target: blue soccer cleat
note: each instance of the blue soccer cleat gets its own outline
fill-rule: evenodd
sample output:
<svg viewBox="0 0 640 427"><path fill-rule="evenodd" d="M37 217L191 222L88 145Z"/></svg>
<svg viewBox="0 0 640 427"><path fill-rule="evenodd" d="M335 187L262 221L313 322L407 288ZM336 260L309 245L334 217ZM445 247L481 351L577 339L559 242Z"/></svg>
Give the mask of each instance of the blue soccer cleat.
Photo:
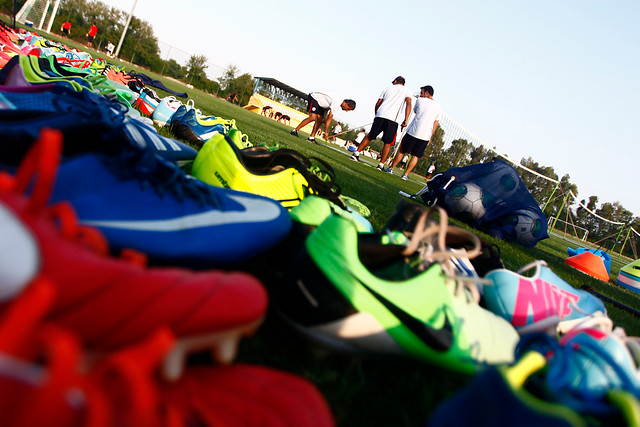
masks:
<svg viewBox="0 0 640 427"><path fill-rule="evenodd" d="M606 315L606 308L601 300L585 291L574 288L549 269L544 261L537 261L524 267L516 273L506 269L497 269L490 272L484 277L493 283L484 286L484 300L489 309L507 320L522 334L530 331L553 330L558 333L565 333L574 327L598 324L601 329L611 331L613 323ZM536 269L533 276L529 277L519 274L532 268Z"/></svg>
<svg viewBox="0 0 640 427"><path fill-rule="evenodd" d="M76 211L80 222L100 229L114 249L132 248L147 253L150 261L198 268L213 267L246 261L274 246L288 235L291 225L289 214L279 203L266 197L210 186L185 174L176 164L165 160L149 152L125 147L117 157L98 153L87 153L74 156L61 164L52 197L53 201L69 201Z"/></svg>

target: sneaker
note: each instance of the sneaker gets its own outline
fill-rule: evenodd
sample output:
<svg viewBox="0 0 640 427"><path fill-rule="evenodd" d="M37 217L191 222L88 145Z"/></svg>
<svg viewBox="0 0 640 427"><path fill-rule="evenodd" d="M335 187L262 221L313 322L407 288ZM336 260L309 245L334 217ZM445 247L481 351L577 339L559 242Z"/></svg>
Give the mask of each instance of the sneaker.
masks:
<svg viewBox="0 0 640 427"><path fill-rule="evenodd" d="M516 273L506 269L500 269L489 272L485 277L492 283L484 288L484 296L486 304L489 309L507 320L522 334L532 331L546 331L553 330L558 333L564 333L577 326L594 322L604 329L610 331L614 325L606 315L606 309L603 302L595 296L583 290L575 289L549 269L544 261L537 261L525 266ZM531 277L520 275L530 269L536 269Z"/></svg>
<svg viewBox="0 0 640 427"><path fill-rule="evenodd" d="M378 169L382 171L384 170L384 165L383 163L379 163L376 167Z"/></svg>
<svg viewBox="0 0 640 427"><path fill-rule="evenodd" d="M183 105L181 101L177 100L174 96L168 96L163 98L157 107L153 112L152 117L154 124L160 127L163 127L170 123L173 115L181 105Z"/></svg>
<svg viewBox="0 0 640 427"><path fill-rule="evenodd" d="M293 257L281 280L269 284L273 303L285 319L297 330L313 340L335 349L360 354L396 355L409 356L457 371L471 373L481 365L511 363L518 335L510 323L479 306L479 294L472 281L457 280L442 263L431 259L419 272L410 271L406 278L396 274L390 276L379 273L396 266L396 272L403 270L410 258L421 257L415 251L426 232L417 233L413 242L408 246L380 243L379 236L358 233L355 225L347 219L332 214L309 235L302 250ZM428 233L447 234L446 222L439 227L431 227ZM442 261L451 256L446 250L431 251Z"/></svg>
<svg viewBox="0 0 640 427"><path fill-rule="evenodd" d="M320 159L306 157L294 150L282 149L271 151L265 147L253 147L249 149L240 150L228 135L218 134L205 143L195 160L191 172L193 176L209 184L260 195L279 201L285 208L292 208L307 196L314 194L325 198L344 208L344 203L339 199L340 189L335 183L335 175L330 165Z"/></svg>
<svg viewBox="0 0 640 427"><path fill-rule="evenodd" d="M213 136L219 133L227 133L232 126L230 121L221 118L209 117L205 119L199 118L195 109L191 109L184 114L172 127L172 131L175 136L195 144L201 146Z"/></svg>
<svg viewBox="0 0 640 427"><path fill-rule="evenodd" d="M177 268L146 268L144 254L128 250L119 258L108 256L109 248L104 238L97 230L78 225L72 208L64 202L47 208L46 204L56 171L56 159L59 155L60 139L56 131L43 131L43 137L25 159L15 178L5 174L0 174L0 227L3 237L0 247L0 314L11 300L31 283L41 277L51 279L55 283L56 298L47 318L75 332L87 347L96 352L108 351L133 343L147 335L159 325L167 325L180 340L165 362L165 374L175 378L180 372L187 352L211 348L217 360L228 363L233 359L241 337L253 333L261 323L267 304L266 292L254 277L244 273L212 271L195 272ZM27 188L31 190L29 196L24 195Z"/></svg>
<svg viewBox="0 0 640 427"><path fill-rule="evenodd" d="M357 212L349 207L343 208L321 197L311 195L302 200L299 204L291 209L289 213L294 221L312 228L319 226L327 218L332 215L337 215L348 219L354 223L359 233L373 233L374 230L372 225L367 219Z"/></svg>
<svg viewBox="0 0 640 427"><path fill-rule="evenodd" d="M316 143L316 139L314 137L310 137L306 139L308 140L307 141L312 143Z"/></svg>
<svg viewBox="0 0 640 427"><path fill-rule="evenodd" d="M107 426L128 425L152 426L167 425L189 425L198 419L198 425L244 426L249 425L279 426L332 427L335 423L326 401L314 386L302 378L265 367L242 364L227 366L190 366L181 378L170 383L157 375L160 362L176 343L170 331L162 327L135 344L112 353L86 367L87 356L75 334L55 324L42 322L43 315L50 306L56 294L50 282L43 281L34 283L15 300L0 319L0 417L5 425L53 425L58 426L96 424Z"/></svg>
<svg viewBox="0 0 640 427"><path fill-rule="evenodd" d="M598 402L601 406L606 406L607 414L598 417L579 411L576 407L568 406L548 395L541 393L539 389L540 378L554 368L554 364L546 361L544 356L533 351L525 354L511 367L503 366L489 369L475 377L470 385L437 406L428 423L429 427L448 425L510 426L515 425L561 427L596 425L636 425L640 406L637 399L633 394L620 390L609 389L607 398L608 402ZM583 400L586 405L588 400Z"/></svg>
<svg viewBox="0 0 640 427"><path fill-rule="evenodd" d="M390 167L388 168L383 169L383 172L393 175L393 171L394 169Z"/></svg>
<svg viewBox="0 0 640 427"><path fill-rule="evenodd" d="M523 337L516 351L517 358L532 352L542 354L548 363L541 381L543 390L556 401L581 413L598 416L612 415L612 404L616 401L611 398L610 391L621 391L636 396L640 396L640 377L638 373L638 366L640 345L638 338L627 337L622 329L618 328L611 333L596 329L574 329L559 339L540 333L529 334Z"/></svg>
<svg viewBox="0 0 640 427"><path fill-rule="evenodd" d="M408 176L404 174L401 176L401 179L406 181L407 179L408 181Z"/></svg>
<svg viewBox="0 0 640 427"><path fill-rule="evenodd" d="M216 267L246 260L268 249L286 237L292 224L288 213L279 203L269 198L209 185L185 173L177 164L166 161L151 152L124 148L115 155L97 152L84 153L70 158L61 164L52 197L53 202L68 201L75 209L81 222L100 229L115 251L131 248L144 252L155 263L204 268ZM226 242L223 246L210 242Z"/></svg>
<svg viewBox="0 0 640 427"><path fill-rule="evenodd" d="M351 155L350 159L355 161L359 161L359 158L360 154L356 151Z"/></svg>
<svg viewBox="0 0 640 427"><path fill-rule="evenodd" d="M298 131L294 129L294 130L291 131L290 134L297 137L298 135Z"/></svg>

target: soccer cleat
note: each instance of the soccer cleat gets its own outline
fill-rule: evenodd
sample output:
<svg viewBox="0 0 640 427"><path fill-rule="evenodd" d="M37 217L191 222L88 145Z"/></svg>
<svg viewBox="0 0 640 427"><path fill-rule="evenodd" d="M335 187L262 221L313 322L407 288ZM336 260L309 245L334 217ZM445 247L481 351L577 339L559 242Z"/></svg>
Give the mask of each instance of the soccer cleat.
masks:
<svg viewBox="0 0 640 427"><path fill-rule="evenodd" d="M289 213L294 221L307 227L312 229L320 225L328 217L332 215L338 215L352 221L360 233L372 233L374 230L370 222L356 211L348 207L345 209L321 197L311 195L302 200L299 204L291 209Z"/></svg>
<svg viewBox="0 0 640 427"><path fill-rule="evenodd" d="M293 129L295 130L292 130L290 134L297 137L298 135L298 134L297 130Z"/></svg>
<svg viewBox="0 0 640 427"><path fill-rule="evenodd" d="M589 328L571 330L559 339L540 333L524 335L516 350L517 357L536 351L547 359L547 365L543 377L539 379L541 387L548 397L578 412L594 416L610 416L617 412L612 405L617 400L611 398L611 392L627 393L635 397L636 426L640 418L637 399L640 395L640 378L638 368L640 346L638 338L626 337L624 331L618 328L612 332Z"/></svg>
<svg viewBox="0 0 640 427"><path fill-rule="evenodd" d="M42 276L49 278L56 284L57 299L48 317L57 323L74 331L90 349L99 352L111 350L139 340L160 325L167 325L179 338L179 342L165 360L165 374L177 378L182 368L187 352L211 349L217 361L229 362L234 358L240 338L255 331L263 319L267 303L266 293L256 278L244 273L213 271L194 272L177 268L146 268L144 254L128 250L119 259L109 256L107 243L97 230L78 225L72 208L66 202L46 208L56 170L60 141L56 131L46 132L24 161L15 178L5 174L0 175L0 227L3 237L0 259L0 302L3 306L31 282ZM24 195L27 189L31 192L28 198ZM173 245L181 244L176 238Z"/></svg>
<svg viewBox="0 0 640 427"><path fill-rule="evenodd" d="M385 168L384 167L383 172L393 175L393 168L389 167L390 168Z"/></svg>
<svg viewBox="0 0 640 427"><path fill-rule="evenodd" d="M157 107L153 112L152 117L154 123L160 127L163 127L170 123L173 115L179 107L183 105L181 101L177 100L174 96L168 96L163 98Z"/></svg>
<svg viewBox="0 0 640 427"><path fill-rule="evenodd" d="M231 129L235 127L236 122L214 117L208 117L200 118L197 113L196 109L192 109L183 114L176 123L172 118L172 131L175 136L201 146L213 136L219 133L225 134Z"/></svg>
<svg viewBox="0 0 640 427"><path fill-rule="evenodd" d="M335 425L331 412L324 398L312 384L300 377L268 368L243 364L232 365L212 368L203 366L188 368L178 383L169 385L163 392L164 400L179 412L189 416L183 418L193 421L194 425L228 426L303 427L331 427Z"/></svg>
<svg viewBox="0 0 640 427"><path fill-rule="evenodd" d="M316 143L316 139L313 137L309 137L308 136L307 141L312 143Z"/></svg>
<svg viewBox="0 0 640 427"><path fill-rule="evenodd" d="M582 327L593 322L598 323L602 329L611 331L613 324L606 314L606 308L601 300L585 291L574 288L559 277L549 269L544 261L537 261L522 268L516 273L506 269L500 269L489 272L485 277L493 283L484 287L484 297L487 307L492 311L509 321L521 334L531 331L549 330L554 329L559 333L565 333L575 327ZM530 277L522 276L522 272L535 268L534 274Z"/></svg>
<svg viewBox="0 0 640 427"><path fill-rule="evenodd" d="M191 173L197 178L212 185L258 194L278 201L287 208L295 206L306 197L313 194L323 197L342 207L344 203L339 198L340 190L334 182L334 174L332 168L322 160L313 158L309 159L294 150L282 149L271 151L264 147L256 147L240 150L229 136L222 134L217 134L204 144L194 162Z"/></svg>
<svg viewBox="0 0 640 427"><path fill-rule="evenodd" d="M467 373L473 372L481 365L511 363L518 335L511 325L503 319L484 309L478 304L479 294L472 281L454 278L446 265L437 261L451 258L451 253L441 248L432 252L434 259L425 259L425 267L417 272L407 270L405 266L409 258L415 258L417 249L421 240L437 233L437 241L442 241L447 233L446 220L438 227L426 227L416 234L408 246L381 243L378 235L358 234L355 225L347 219L332 215L313 231L305 241L304 249L292 258L281 279L269 286L273 301L285 319L301 332L314 340L337 349L355 353L410 356L454 370ZM400 275L401 270L409 273L406 278Z"/></svg>
<svg viewBox="0 0 640 427"><path fill-rule="evenodd" d="M404 174L401 176L401 179L406 181L407 179L408 181L408 176Z"/></svg>
<svg viewBox="0 0 640 427"><path fill-rule="evenodd" d="M74 208L81 222L100 229L114 251L130 248L145 252L152 262L201 268L215 267L244 261L267 250L286 237L291 226L291 221L287 212L280 204L266 197L210 186L184 173L176 164L162 159L152 152L123 147L116 155L97 152L83 153L70 157L60 165L52 197L53 201L68 201Z"/></svg>
<svg viewBox="0 0 640 427"><path fill-rule="evenodd" d="M476 376L470 385L439 405L429 420L428 426L432 427L444 425L467 425L500 427L514 426L581 427L589 425L637 425L640 420L640 405L637 398L632 393L613 388L606 391L606 398L595 402L602 408L606 408L606 413L595 415L557 400L552 396L544 393L545 387L539 387L549 371L560 368L552 361L546 361L544 356L533 350L522 355L513 366L492 368ZM588 405L591 400L585 399L582 404Z"/></svg>
<svg viewBox="0 0 640 427"><path fill-rule="evenodd" d="M358 152L357 151L355 152L351 155L350 159L355 161L359 161L359 156L360 156Z"/></svg>
<svg viewBox="0 0 640 427"><path fill-rule="evenodd" d="M156 376L161 361L175 344L175 338L167 328L161 327L141 341L110 354L87 366L88 360L75 334L55 324L41 322L55 297L55 286L44 278L31 284L0 317L0 417L4 425L15 426L47 425L52 426L87 425L94 426L136 426L185 425L242 427L247 425L276 426L330 427L335 424L327 403L314 386L302 378L263 367L247 365L189 367L181 378L171 383Z"/></svg>

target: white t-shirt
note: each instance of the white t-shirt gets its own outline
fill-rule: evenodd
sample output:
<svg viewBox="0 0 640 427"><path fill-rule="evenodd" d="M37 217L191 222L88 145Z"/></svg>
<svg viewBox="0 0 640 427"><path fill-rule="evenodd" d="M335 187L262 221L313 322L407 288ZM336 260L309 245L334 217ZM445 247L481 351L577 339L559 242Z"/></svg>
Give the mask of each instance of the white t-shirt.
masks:
<svg viewBox="0 0 640 427"><path fill-rule="evenodd" d="M384 89L379 98L383 100L376 113L376 117L383 118L394 121L400 124L404 121L405 115L405 100L407 97L411 98L410 91L403 85L399 84L395 84Z"/></svg>
<svg viewBox="0 0 640 427"><path fill-rule="evenodd" d="M341 132L342 130L341 126L338 124L337 123L334 129L334 134L337 134Z"/></svg>
<svg viewBox="0 0 640 427"><path fill-rule="evenodd" d="M415 115L412 121L407 128L407 134L419 139L429 141L432 135L433 125L436 120L440 121L442 117L442 109L439 103L429 98L424 97L420 97L415 101L415 105L414 109Z"/></svg>
<svg viewBox="0 0 640 427"><path fill-rule="evenodd" d="M338 107L342 103L342 99L340 99L337 95L332 92L328 91L319 91L317 92L312 92L311 95L317 102L319 106L326 109L334 107Z"/></svg>
<svg viewBox="0 0 640 427"><path fill-rule="evenodd" d="M359 143L363 140L366 135L366 133L362 131L359 133L358 133L355 139L355 142Z"/></svg>
<svg viewBox="0 0 640 427"><path fill-rule="evenodd" d="M433 173L435 170L436 169L434 165L432 164L428 169L428 173Z"/></svg>

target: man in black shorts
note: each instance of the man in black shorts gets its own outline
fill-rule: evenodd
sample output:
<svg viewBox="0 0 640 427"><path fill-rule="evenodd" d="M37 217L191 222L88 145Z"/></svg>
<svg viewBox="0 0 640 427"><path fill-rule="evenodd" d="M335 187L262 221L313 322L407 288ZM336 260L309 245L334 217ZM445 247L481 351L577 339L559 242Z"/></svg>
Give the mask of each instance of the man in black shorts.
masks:
<svg viewBox="0 0 640 427"><path fill-rule="evenodd" d="M381 158L377 168L382 170L391 150L391 146L394 145L397 133L398 126L399 122L403 128L406 127L411 111L412 98L408 89L404 86L405 80L402 76L398 76L392 81L392 85L384 89L380 95L375 105L375 117L371 129L352 156L352 160L358 161L360 153L367 147L370 141L376 139L381 132L383 134L382 139L384 145Z"/></svg>
<svg viewBox="0 0 640 427"><path fill-rule="evenodd" d="M383 170L393 175L393 170L398 164L406 153L412 156L401 178L406 181L409 174L423 155L438 126L442 116L442 108L433 98L434 89L428 85L421 88L420 97L416 100L414 111L416 115L409 126L405 135L402 140L401 146L392 163L391 167Z"/></svg>
<svg viewBox="0 0 640 427"><path fill-rule="evenodd" d="M329 92L324 91L322 92L313 92L309 94L308 101L308 107L307 111L309 115L290 133L298 137L298 131L308 124L314 122L313 129L308 140L315 143L315 136L321 124L324 120L325 126L325 135L329 135L329 129L333 116L332 108L335 108L340 98ZM355 109L356 105L355 101L349 99L345 99L340 102L339 106L345 111L351 111Z"/></svg>

